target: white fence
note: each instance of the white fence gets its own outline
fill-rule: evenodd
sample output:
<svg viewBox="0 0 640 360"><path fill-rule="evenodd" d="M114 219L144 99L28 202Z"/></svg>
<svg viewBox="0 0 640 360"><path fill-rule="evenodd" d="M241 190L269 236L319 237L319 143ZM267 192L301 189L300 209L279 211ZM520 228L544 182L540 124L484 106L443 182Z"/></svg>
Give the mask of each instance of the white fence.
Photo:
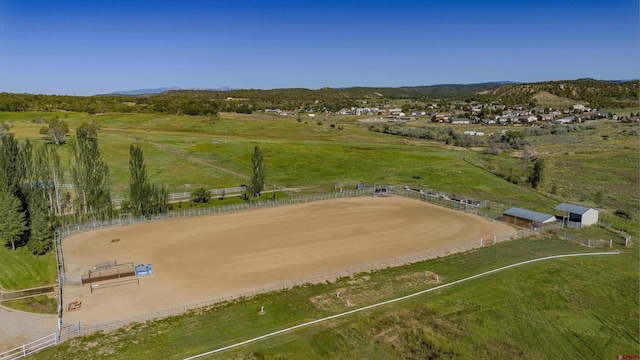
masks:
<svg viewBox="0 0 640 360"><path fill-rule="evenodd" d="M213 197L217 195L222 196L223 194L228 195L241 193L246 188L242 187L231 187L233 188L210 189L209 192ZM172 193L168 194L168 201L171 202L177 200L190 199L192 192L180 192L178 193ZM128 200L124 198L118 198L111 201L116 205L120 205L122 202Z"/></svg>
<svg viewBox="0 0 640 360"><path fill-rule="evenodd" d="M185 312L213 305L218 303L252 297L261 294L277 291L287 290L300 285L323 283L345 277L349 277L359 273L365 273L409 264L445 256L481 247L495 244L503 241L530 235L532 231L524 230L511 235L493 237L462 242L435 249L387 258L367 263L363 263L332 270L299 276L263 285L230 292L222 293L210 298L160 309L150 309L144 313L135 316L109 321L86 323L77 323L63 324L60 333L60 340L63 341L74 336L90 334L95 332L116 329L132 323L148 321L181 314Z"/></svg>
<svg viewBox="0 0 640 360"><path fill-rule="evenodd" d="M530 235L534 232L530 230L522 230L513 235L472 240L432 250L384 259L369 263L355 265L335 270L300 276L260 286L222 294L212 298L161 309L150 309L143 314L131 317L104 322L65 324L59 318L59 335L56 342L63 341L71 337L119 328L135 322L143 322L179 314L222 302L236 300L274 291L286 290L299 285L333 281L339 278L427 260L497 243L506 240ZM470 211L485 217L495 218L495 212L488 212L476 203L468 203L439 194L434 194L429 191L417 192L400 186L374 185L358 185L355 190L348 190L325 194L275 200L196 209L191 209L148 217L130 218L96 221L73 225L67 225L56 232L57 261L59 259L60 309L62 313L62 287L66 284L77 284L79 280L67 278L64 267L64 257L62 253L61 241L71 234L108 227L121 226L171 219L241 211L260 208L311 202L329 199L350 197L371 194L373 190L383 188L390 193L419 199L459 210ZM227 188L213 194L230 193L241 188Z"/></svg>
<svg viewBox="0 0 640 360"><path fill-rule="evenodd" d="M0 360L10 360L19 359L25 357L49 347L59 344L59 338L57 333L53 333L44 337L23 345L19 347L0 353Z"/></svg>
<svg viewBox="0 0 640 360"><path fill-rule="evenodd" d="M577 235L571 234L566 234L566 230L562 236L566 240L586 246L590 248L595 247L604 247L613 248L613 239L606 240L602 239L594 239Z"/></svg>
<svg viewBox="0 0 640 360"><path fill-rule="evenodd" d="M105 220L98 220L72 225L65 225L58 230L62 239L72 234L87 231L108 227L121 226L165 220L223 213L227 213L262 208L318 201L337 198L343 198L363 195L371 193L367 190L352 190L350 191L338 192L326 194L312 195L293 198L284 198L273 200L267 200L258 202L237 204L204 208L192 209L177 211L145 217L131 218L124 218Z"/></svg>

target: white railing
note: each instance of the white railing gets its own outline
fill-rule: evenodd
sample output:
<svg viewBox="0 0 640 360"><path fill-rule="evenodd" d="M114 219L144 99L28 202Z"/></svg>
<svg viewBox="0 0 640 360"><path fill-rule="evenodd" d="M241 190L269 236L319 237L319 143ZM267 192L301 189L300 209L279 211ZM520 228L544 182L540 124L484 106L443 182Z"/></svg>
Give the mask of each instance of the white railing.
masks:
<svg viewBox="0 0 640 360"><path fill-rule="evenodd" d="M220 195L224 194L226 195L237 194L241 193L246 188L242 187L232 187L230 188L211 189L207 191L212 195ZM169 201L185 199L190 199L192 192L180 192L178 193L171 193L167 196ZM118 198L111 201L116 205L120 205L122 202L128 200L125 198Z"/></svg>
<svg viewBox="0 0 640 360"><path fill-rule="evenodd" d="M53 346L58 344L59 340L57 332L51 334L31 342L7 351L0 353L0 360L11 360L23 358L30 355L49 347Z"/></svg>
<svg viewBox="0 0 640 360"><path fill-rule="evenodd" d="M273 283L242 290L220 294L215 297L162 309L149 310L142 314L112 321L88 323L63 323L60 318L59 342L75 336L119 328L135 322L142 322L171 316L219 303L253 296L274 291L286 290L296 286L333 281L342 277L414 263L493 244L510 239L523 237L533 234L535 230L522 230L507 236L495 236L491 238L473 240L421 252L379 260L374 262L349 266L344 268L300 276ZM417 192L408 190L401 186L369 185L358 186L356 190L348 190L325 194L280 199L276 200L179 211L147 217L98 221L66 226L59 230L59 241L72 234L107 227L128 225L161 220L240 211L251 209L310 202L328 199L350 197L371 194L374 189L385 188L390 193L414 198L459 210L470 211L486 217L492 218L491 214L482 212L482 207L451 199L441 194L434 194L429 191ZM76 279L69 279L63 271L60 275L61 287L66 283L78 284ZM224 193L231 193L230 189L243 189L241 188L227 188Z"/></svg>
<svg viewBox="0 0 640 360"><path fill-rule="evenodd" d="M358 264L312 274L303 275L271 283L220 294L218 296L159 309L150 309L145 312L134 316L108 321L103 321L88 323L75 323L63 324L60 333L61 342L75 336L90 334L95 332L116 329L137 322L144 322L169 317L223 302L253 297L257 295L276 291L287 290L297 286L330 282L345 277L349 277L359 273L366 273L419 262L490 245L516 238L527 236L534 232L528 230L524 230L507 235L482 238L458 243L435 249L382 259L372 262Z"/></svg>

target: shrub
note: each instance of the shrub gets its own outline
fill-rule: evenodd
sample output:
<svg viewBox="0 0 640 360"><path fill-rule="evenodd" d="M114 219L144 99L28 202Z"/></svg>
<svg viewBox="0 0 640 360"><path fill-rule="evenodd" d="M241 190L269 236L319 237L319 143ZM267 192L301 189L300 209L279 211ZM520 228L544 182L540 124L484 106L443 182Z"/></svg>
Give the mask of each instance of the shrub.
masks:
<svg viewBox="0 0 640 360"><path fill-rule="evenodd" d="M615 215L621 218L626 219L632 219L632 215L627 212L623 210L616 210L615 213Z"/></svg>
<svg viewBox="0 0 640 360"><path fill-rule="evenodd" d="M204 187L201 187L194 189L191 194L191 201L195 203L209 203L211 199L211 195L208 190Z"/></svg>

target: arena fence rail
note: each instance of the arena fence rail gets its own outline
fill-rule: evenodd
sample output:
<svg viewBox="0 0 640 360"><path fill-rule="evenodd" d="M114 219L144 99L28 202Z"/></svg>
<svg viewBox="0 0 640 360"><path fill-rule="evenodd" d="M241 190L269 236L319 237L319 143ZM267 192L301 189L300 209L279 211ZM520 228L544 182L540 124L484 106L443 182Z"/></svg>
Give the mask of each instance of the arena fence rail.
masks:
<svg viewBox="0 0 640 360"><path fill-rule="evenodd" d="M49 347L56 345L59 343L58 333L53 333L46 336L10 350L0 353L0 360L13 360L23 358Z"/></svg>
<svg viewBox="0 0 640 360"><path fill-rule="evenodd" d="M73 323L63 324L60 330L60 342L76 336L89 334L100 331L106 331L119 328L133 323L151 321L214 305L219 303L253 297L257 295L277 291L287 290L301 285L332 282L340 278L349 277L362 273L367 273L423 261L466 251L533 234L534 230L522 230L510 235L496 236L488 238L482 238L458 243L435 249L382 259L372 262L358 264L338 269L303 275L237 291L221 293L217 296L175 306L158 309L150 309L144 313L111 321L101 321L86 323Z"/></svg>
<svg viewBox="0 0 640 360"><path fill-rule="evenodd" d="M154 216L133 218L129 217L67 225L55 231L54 240L59 282L59 308L58 331L55 338L56 344L72 337L119 328L135 322L143 322L167 317L223 302L236 300L274 291L287 290L300 285L334 281L339 278L427 260L490 245L507 240L528 236L534 233L551 229L543 228L519 231L513 235L471 240L437 249L384 259L369 263L359 264L340 269L305 275L240 291L220 294L215 297L162 309L151 310L136 316L104 322L82 323L62 323L63 305L62 291L64 284L81 284L81 279L68 278L65 271L64 258L61 244L63 239L72 234L108 227L121 226L172 219L235 212L263 208L374 194L379 195L392 194L421 200L449 208L473 213L489 219L497 219L507 207L503 204L497 204L471 199L462 199L452 195L436 192L429 188L420 187L414 188L404 185L393 185L350 183L335 184L336 192L324 194L295 197L251 203L177 211ZM350 186L350 190L343 189Z"/></svg>

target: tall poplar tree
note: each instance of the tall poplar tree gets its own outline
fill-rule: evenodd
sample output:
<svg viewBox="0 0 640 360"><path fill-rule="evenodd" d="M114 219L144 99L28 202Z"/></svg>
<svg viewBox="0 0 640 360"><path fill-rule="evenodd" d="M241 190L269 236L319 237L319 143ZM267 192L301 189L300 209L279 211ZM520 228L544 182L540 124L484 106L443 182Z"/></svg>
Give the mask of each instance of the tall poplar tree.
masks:
<svg viewBox="0 0 640 360"><path fill-rule="evenodd" d="M9 133L0 138L0 187L2 191L8 191L15 193L19 185L23 180L21 175L18 170L19 145L11 133Z"/></svg>
<svg viewBox="0 0 640 360"><path fill-rule="evenodd" d="M98 146L98 140L95 138L89 138L77 137L69 142L70 160L70 169L72 181L77 196L76 201L76 211L80 216L91 215L95 215L99 218L108 218L111 214L112 207L109 180L109 171L107 165L100 157L100 152Z"/></svg>
<svg viewBox="0 0 640 360"><path fill-rule="evenodd" d="M64 182L64 173L60 164L60 158L55 147L44 144L36 150L34 154L33 163L34 170L37 174L36 177L40 182L44 190L44 194L49 208L54 216L60 216L64 213L65 202L63 192L61 187Z"/></svg>
<svg viewBox="0 0 640 360"><path fill-rule="evenodd" d="M249 194L253 197L258 197L264 188L265 182L265 168L263 156L261 151L259 147L255 146L251 161L252 161L252 168L253 170L249 188L248 187Z"/></svg>
<svg viewBox="0 0 640 360"><path fill-rule="evenodd" d="M139 146L131 144L130 149L129 169L130 173L129 181L130 205L131 210L134 215L138 216L143 214L143 206L146 206L145 203L148 196L146 167L144 163L144 155L142 150Z"/></svg>
<svg viewBox="0 0 640 360"><path fill-rule="evenodd" d="M152 184L147 181L147 176L146 167L144 163L144 155L142 150L139 146L131 144L130 149L130 157L129 162L130 176L129 180L130 202L130 208L132 213L137 216L143 215L146 216L161 213L166 213L168 210L168 194L166 190L163 186L157 186Z"/></svg>

